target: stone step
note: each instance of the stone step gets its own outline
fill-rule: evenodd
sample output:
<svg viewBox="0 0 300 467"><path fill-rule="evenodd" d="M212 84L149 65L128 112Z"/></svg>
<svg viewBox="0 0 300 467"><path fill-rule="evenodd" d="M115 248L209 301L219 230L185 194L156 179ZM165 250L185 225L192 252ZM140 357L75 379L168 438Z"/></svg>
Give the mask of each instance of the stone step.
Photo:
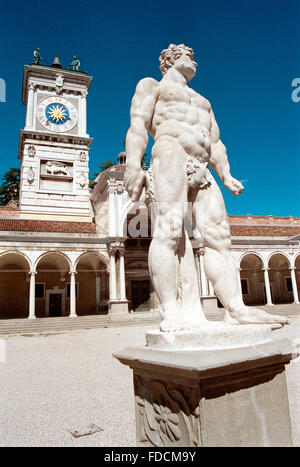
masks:
<svg viewBox="0 0 300 467"><path fill-rule="evenodd" d="M130 315L130 320L123 321L123 319L111 321L109 315L95 316L95 315L72 318L68 317L48 318L39 318L32 320L24 319L4 320L0 320L0 334L35 333L59 331L78 329L87 329L103 327L122 326L140 324L147 324L159 322L159 314L144 314L142 315Z"/></svg>
<svg viewBox="0 0 300 467"><path fill-rule="evenodd" d="M136 325L144 325L158 323L160 322L160 317L158 312L141 311L129 314L130 320L118 320L110 321L109 314L97 315L79 316L75 318L66 317L46 318L38 318L33 320L25 319L11 319L0 320L0 335L8 334L31 333L36 333L62 331L66 331L76 329L88 329L106 327L112 327ZM282 315L289 317L300 316L300 305L289 304L291 305L259 306L259 307L271 313ZM218 321L223 320L224 313L224 309L217 308L206 314L209 321Z"/></svg>

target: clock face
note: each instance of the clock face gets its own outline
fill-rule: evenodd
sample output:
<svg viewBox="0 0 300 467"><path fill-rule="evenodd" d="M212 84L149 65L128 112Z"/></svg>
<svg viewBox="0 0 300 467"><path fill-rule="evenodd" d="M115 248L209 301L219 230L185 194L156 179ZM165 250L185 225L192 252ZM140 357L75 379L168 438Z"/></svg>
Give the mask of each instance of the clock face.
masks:
<svg viewBox="0 0 300 467"><path fill-rule="evenodd" d="M41 101L38 107L38 118L41 124L46 128L51 131L56 132L66 132L72 129L75 125L77 123L78 117L77 111L73 104L61 97L54 96L52 97L47 97Z"/></svg>

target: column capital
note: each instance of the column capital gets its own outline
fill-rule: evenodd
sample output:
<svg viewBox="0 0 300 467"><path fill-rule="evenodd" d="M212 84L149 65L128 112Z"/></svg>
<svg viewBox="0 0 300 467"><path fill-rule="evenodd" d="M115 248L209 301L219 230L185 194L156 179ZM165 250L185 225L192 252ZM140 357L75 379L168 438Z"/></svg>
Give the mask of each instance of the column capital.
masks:
<svg viewBox="0 0 300 467"><path fill-rule="evenodd" d="M29 83L28 86L28 91L34 91L36 87L37 86L33 83Z"/></svg>
<svg viewBox="0 0 300 467"><path fill-rule="evenodd" d="M123 242L117 241L113 241L115 242L111 242L108 247L108 252L110 256L116 256L114 255L118 252L122 255L124 255L125 251L125 246Z"/></svg>
<svg viewBox="0 0 300 467"><path fill-rule="evenodd" d="M197 256L203 256L205 251L204 247L199 247L195 249L194 250L194 254Z"/></svg>
<svg viewBox="0 0 300 467"><path fill-rule="evenodd" d="M37 273L37 271L29 271L29 274L32 275L36 275Z"/></svg>
<svg viewBox="0 0 300 467"><path fill-rule="evenodd" d="M119 248L118 250L120 255L123 256L124 256L125 252L125 246L124 245L120 247Z"/></svg>

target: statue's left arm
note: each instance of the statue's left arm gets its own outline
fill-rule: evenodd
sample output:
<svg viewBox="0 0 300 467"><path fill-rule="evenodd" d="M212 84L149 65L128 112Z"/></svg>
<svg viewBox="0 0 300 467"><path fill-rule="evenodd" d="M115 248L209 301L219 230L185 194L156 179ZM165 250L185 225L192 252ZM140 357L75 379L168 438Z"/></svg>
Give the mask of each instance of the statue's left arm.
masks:
<svg viewBox="0 0 300 467"><path fill-rule="evenodd" d="M233 178L230 172L230 166L228 160L226 148L220 139L220 133L219 128L215 119L213 111L210 111L211 115L211 154L209 164L214 171L215 171L226 188L230 190L233 195L240 195L244 188L242 184L237 180Z"/></svg>

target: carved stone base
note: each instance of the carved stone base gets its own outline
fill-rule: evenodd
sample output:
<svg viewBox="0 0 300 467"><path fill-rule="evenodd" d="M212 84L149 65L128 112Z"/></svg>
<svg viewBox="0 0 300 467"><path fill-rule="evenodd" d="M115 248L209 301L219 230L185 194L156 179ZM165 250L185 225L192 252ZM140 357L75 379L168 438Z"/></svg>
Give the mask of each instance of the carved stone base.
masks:
<svg viewBox="0 0 300 467"><path fill-rule="evenodd" d="M153 349L168 350L203 350L230 349L243 347L255 344L256 345L272 341L272 325L253 325L233 326L224 322L212 322L208 321L200 327L185 331L173 332L162 332L158 330L151 330L146 333L146 338L147 346Z"/></svg>
<svg viewBox="0 0 300 467"><path fill-rule="evenodd" d="M217 299L216 296L205 296L201 297L201 303L205 314L211 312L218 312L219 310L217 303Z"/></svg>
<svg viewBox="0 0 300 467"><path fill-rule="evenodd" d="M126 348L121 353L114 355L122 363L130 366L133 370L135 398L137 446L153 447L244 446L292 446L291 429L285 373L285 365L293 358L290 342L284 339L279 341L275 341L233 349L211 350L162 350L147 348Z"/></svg>
<svg viewBox="0 0 300 467"><path fill-rule="evenodd" d="M128 300L123 300L119 299L121 300L111 300L108 302L109 318L112 321L118 322L119 321L130 321L131 317L128 311Z"/></svg>

